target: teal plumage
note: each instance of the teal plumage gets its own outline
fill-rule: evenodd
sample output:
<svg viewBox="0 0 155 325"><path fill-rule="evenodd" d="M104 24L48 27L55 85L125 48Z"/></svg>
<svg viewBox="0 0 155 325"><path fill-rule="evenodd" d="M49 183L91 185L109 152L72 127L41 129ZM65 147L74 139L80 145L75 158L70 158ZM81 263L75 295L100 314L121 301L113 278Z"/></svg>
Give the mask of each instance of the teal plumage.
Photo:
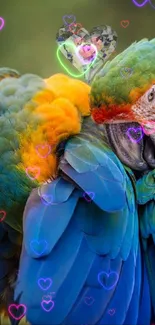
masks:
<svg viewBox="0 0 155 325"><path fill-rule="evenodd" d="M44 85L43 80L37 76L33 75L23 75L25 76L11 77L11 76L3 79L0 83L0 156L1 157L0 164L0 184L1 182L0 191L0 208L7 211L7 217L5 221L12 227L21 233L22 233L22 216L24 207L29 194L36 185L36 183L28 178L25 172L16 168L21 160L19 149L19 145L20 135L30 122L30 115L24 113L24 107L38 90L42 89ZM4 76L3 70L6 74L7 68L0 70L0 75ZM8 74L11 73L8 68Z"/></svg>
<svg viewBox="0 0 155 325"><path fill-rule="evenodd" d="M43 80L37 76L31 75L20 76L20 75L16 70L5 68L0 68L0 158L0 211L5 211L6 215L5 222L1 222L1 213L0 216L0 310L5 311L14 300L13 295L13 286L16 279L22 242L22 216L27 199L32 189L36 186L35 182L30 180L23 171L17 170L17 166L21 159L18 151L19 145L19 136L22 131L29 122L29 116L20 114L24 107L24 106L39 89L43 88Z"/></svg>

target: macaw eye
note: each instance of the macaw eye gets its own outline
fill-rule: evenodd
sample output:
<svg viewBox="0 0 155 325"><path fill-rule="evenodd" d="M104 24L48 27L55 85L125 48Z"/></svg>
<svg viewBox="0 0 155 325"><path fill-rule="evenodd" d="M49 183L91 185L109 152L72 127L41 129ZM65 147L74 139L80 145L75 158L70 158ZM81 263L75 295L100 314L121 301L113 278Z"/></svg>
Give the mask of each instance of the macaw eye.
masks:
<svg viewBox="0 0 155 325"><path fill-rule="evenodd" d="M150 102L154 99L155 95L155 92L153 88L150 93L148 95L148 101Z"/></svg>

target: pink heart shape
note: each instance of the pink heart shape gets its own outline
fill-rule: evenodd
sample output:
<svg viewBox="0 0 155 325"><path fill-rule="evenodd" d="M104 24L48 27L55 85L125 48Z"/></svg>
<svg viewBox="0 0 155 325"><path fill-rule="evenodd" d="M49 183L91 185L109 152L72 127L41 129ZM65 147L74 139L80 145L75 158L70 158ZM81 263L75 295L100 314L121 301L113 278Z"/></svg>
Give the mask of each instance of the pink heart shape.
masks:
<svg viewBox="0 0 155 325"><path fill-rule="evenodd" d="M46 312L50 312L54 307L54 301L50 300L46 301L47 300L43 300L41 303L41 305L44 311L45 309ZM48 307L50 308L47 308L47 306L48 304L50 304Z"/></svg>
<svg viewBox="0 0 155 325"><path fill-rule="evenodd" d="M123 20L121 21L121 25L123 28L127 28L129 25L129 20Z"/></svg>
<svg viewBox="0 0 155 325"><path fill-rule="evenodd" d="M5 22L3 18L1 16L0 18L0 31L3 29Z"/></svg>
<svg viewBox="0 0 155 325"><path fill-rule="evenodd" d="M142 126L143 131L146 135L150 135L155 133L155 122L153 121L145 121L144 125L143 123ZM147 125L151 127L152 128L148 129L145 128Z"/></svg>
<svg viewBox="0 0 155 325"><path fill-rule="evenodd" d="M94 302L94 298L92 297L86 297L85 296L84 301L88 306L91 306Z"/></svg>
<svg viewBox="0 0 155 325"><path fill-rule="evenodd" d="M74 34L78 34L82 28L83 28L81 23L73 23L69 25L69 31ZM79 29L76 31L77 26L79 26Z"/></svg>
<svg viewBox="0 0 155 325"><path fill-rule="evenodd" d="M8 311L11 317L15 319L15 320L19 320L23 317L25 316L26 312L26 306L22 304L17 305L15 304L11 304L10 306L9 304ZM14 315L19 308L23 309L22 314L19 316L18 317Z"/></svg>
<svg viewBox="0 0 155 325"><path fill-rule="evenodd" d="M115 309L109 309L108 312L108 314L112 316L113 315L115 314Z"/></svg>
<svg viewBox="0 0 155 325"><path fill-rule="evenodd" d="M5 218L6 216L6 212L4 210L0 210L0 222L2 222Z"/></svg>
<svg viewBox="0 0 155 325"><path fill-rule="evenodd" d="M42 144L36 146L36 148L37 154L42 158L46 158L51 152L51 146L48 144L43 144L41 145ZM45 152L42 152L43 151Z"/></svg>
<svg viewBox="0 0 155 325"><path fill-rule="evenodd" d="M40 168L39 167L35 167L34 165L34 167L30 166L26 168L26 173L28 177L32 180L34 180L38 178L40 174ZM30 173L34 174L34 177L30 176Z"/></svg>
<svg viewBox="0 0 155 325"><path fill-rule="evenodd" d="M93 60L95 60L96 57L98 53L96 46L92 43L90 43L90 47L88 55L89 56L85 55L86 51L85 49L88 43L84 43L78 46L77 47L75 51L76 55L82 63L83 64L88 63L86 64L90 64Z"/></svg>

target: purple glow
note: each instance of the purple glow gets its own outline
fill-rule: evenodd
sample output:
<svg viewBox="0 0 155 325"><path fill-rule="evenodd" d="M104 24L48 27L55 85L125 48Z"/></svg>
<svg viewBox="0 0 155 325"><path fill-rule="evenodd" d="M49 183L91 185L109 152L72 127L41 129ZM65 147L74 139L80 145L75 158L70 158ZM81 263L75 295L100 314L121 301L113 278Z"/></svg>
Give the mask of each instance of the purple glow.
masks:
<svg viewBox="0 0 155 325"><path fill-rule="evenodd" d="M65 15L64 14L63 19L64 24L69 26L74 23L75 23L76 19L77 18L73 15Z"/></svg>
<svg viewBox="0 0 155 325"><path fill-rule="evenodd" d="M115 309L109 309L108 312L109 315L112 316L115 314Z"/></svg>
<svg viewBox="0 0 155 325"><path fill-rule="evenodd" d="M43 300L41 303L41 305L44 311L49 312L54 308L54 301L50 300L46 301L48 300Z"/></svg>
<svg viewBox="0 0 155 325"><path fill-rule="evenodd" d="M131 141L131 142L136 143L138 143L143 137L143 131L141 127L137 128L129 128L126 133L129 138ZM134 139L130 133L132 130L135 134L140 131L141 133L141 135L137 138L139 139Z"/></svg>
<svg viewBox="0 0 155 325"><path fill-rule="evenodd" d="M93 192L87 192L83 193L83 195L84 199L88 202L90 202L94 199L95 195L95 193Z"/></svg>
<svg viewBox="0 0 155 325"><path fill-rule="evenodd" d="M140 4L139 3L138 4L136 0L132 0L133 3L138 7L142 7L148 2L150 2L150 0L144 0L144 2Z"/></svg>
<svg viewBox="0 0 155 325"><path fill-rule="evenodd" d="M47 290L51 287L52 283L52 279L48 278L40 278L38 281L38 283L39 287L43 290Z"/></svg>
<svg viewBox="0 0 155 325"><path fill-rule="evenodd" d="M53 200L53 196L52 195L48 195L44 194L40 196L40 198L43 204L44 204L48 206L48 205L52 204Z"/></svg>
<svg viewBox="0 0 155 325"><path fill-rule="evenodd" d="M93 297L90 296L89 298L88 296L84 298L84 302L89 306L91 306L94 302L95 301Z"/></svg>

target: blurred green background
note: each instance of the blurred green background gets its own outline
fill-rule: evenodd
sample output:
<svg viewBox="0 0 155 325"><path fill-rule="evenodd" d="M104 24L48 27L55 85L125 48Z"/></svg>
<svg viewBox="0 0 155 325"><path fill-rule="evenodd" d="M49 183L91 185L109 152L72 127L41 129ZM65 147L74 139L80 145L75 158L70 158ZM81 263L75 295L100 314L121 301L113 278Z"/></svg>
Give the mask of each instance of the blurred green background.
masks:
<svg viewBox="0 0 155 325"><path fill-rule="evenodd" d="M59 63L56 57L56 53L57 45L55 41L55 36L57 31L63 23L62 19L63 15L74 14L77 22L81 23L85 28L89 30L94 26L102 24L110 25L118 34L117 54L136 40L140 40L146 37L150 39L154 37L155 15L155 11L148 2L144 7L139 8L135 6L131 0L42 0L0 0L0 16L5 19L5 26L0 32L0 67L8 67L16 69L22 73L36 73L43 77L47 77L55 73L61 72L65 72ZM120 21L129 19L129 26L126 28L121 27ZM152 3L155 7L155 0L152 0ZM137 0L140 4L144 0Z"/></svg>

